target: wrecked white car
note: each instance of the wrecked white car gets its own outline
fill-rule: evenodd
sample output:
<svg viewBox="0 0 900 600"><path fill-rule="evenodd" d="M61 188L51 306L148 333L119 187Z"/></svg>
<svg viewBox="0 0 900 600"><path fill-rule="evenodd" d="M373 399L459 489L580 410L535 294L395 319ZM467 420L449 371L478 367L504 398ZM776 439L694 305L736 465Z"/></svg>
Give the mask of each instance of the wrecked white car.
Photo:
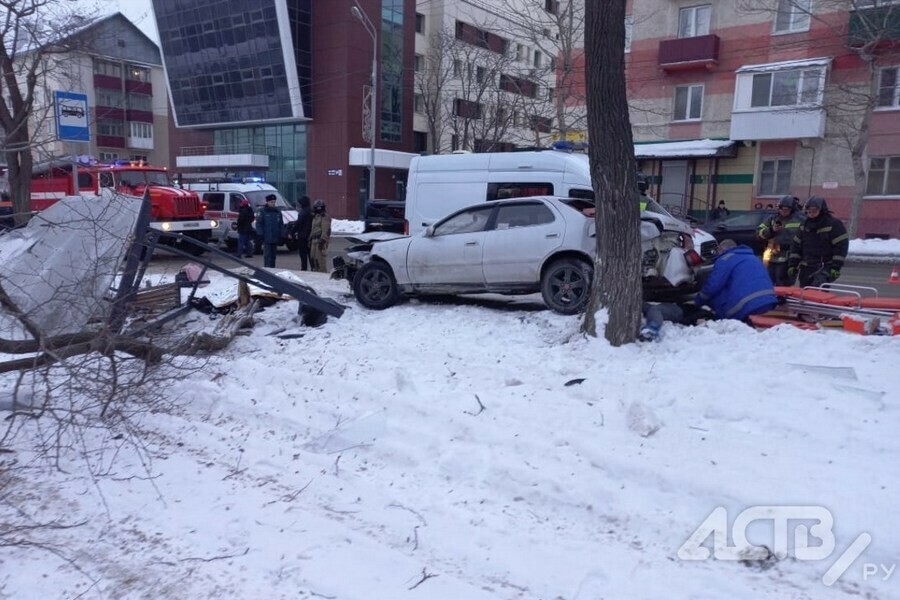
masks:
<svg viewBox="0 0 900 600"><path fill-rule="evenodd" d="M574 314L584 310L589 294L596 240L594 219L585 215L594 207L588 200L553 197L532 197L479 204L453 213L414 237L380 233L357 236L345 258L334 259L335 277L348 279L358 303L370 309L386 309L403 297L415 295L476 293L527 294L540 292L546 305L560 314ZM642 278L646 296L651 298L695 289L694 269L703 261L692 249L691 228L671 217L645 211L641 213L642 252Z"/></svg>

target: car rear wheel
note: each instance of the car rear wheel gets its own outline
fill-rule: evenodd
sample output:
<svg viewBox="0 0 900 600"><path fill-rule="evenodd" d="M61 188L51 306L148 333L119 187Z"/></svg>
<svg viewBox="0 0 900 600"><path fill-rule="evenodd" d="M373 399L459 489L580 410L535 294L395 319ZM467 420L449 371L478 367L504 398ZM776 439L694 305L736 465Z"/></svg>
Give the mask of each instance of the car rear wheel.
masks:
<svg viewBox="0 0 900 600"><path fill-rule="evenodd" d="M589 296L593 270L592 266L585 261L576 259L561 259L552 263L544 272L541 282L541 290L543 299L548 308L560 314L569 315L580 313L585 309Z"/></svg>
<svg viewBox="0 0 900 600"><path fill-rule="evenodd" d="M375 261L364 264L355 275L353 279L352 288L357 301L366 308L378 310L385 309L395 304L399 296L399 289L391 270L386 264Z"/></svg>

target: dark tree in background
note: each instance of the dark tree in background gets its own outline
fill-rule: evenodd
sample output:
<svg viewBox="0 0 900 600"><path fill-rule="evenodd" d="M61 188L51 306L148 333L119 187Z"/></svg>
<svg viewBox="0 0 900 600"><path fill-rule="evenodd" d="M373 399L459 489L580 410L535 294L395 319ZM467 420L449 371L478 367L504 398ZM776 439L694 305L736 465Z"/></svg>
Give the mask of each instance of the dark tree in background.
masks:
<svg viewBox="0 0 900 600"><path fill-rule="evenodd" d="M582 330L591 335L596 335L595 313L600 307L608 308L609 319L605 332L606 339L615 346L635 341L640 329L642 297L640 266L640 202L633 142L626 95L625 68L625 32L626 0L588 0L586 4L585 33L587 101L590 169L596 202L597 254L593 283Z"/></svg>

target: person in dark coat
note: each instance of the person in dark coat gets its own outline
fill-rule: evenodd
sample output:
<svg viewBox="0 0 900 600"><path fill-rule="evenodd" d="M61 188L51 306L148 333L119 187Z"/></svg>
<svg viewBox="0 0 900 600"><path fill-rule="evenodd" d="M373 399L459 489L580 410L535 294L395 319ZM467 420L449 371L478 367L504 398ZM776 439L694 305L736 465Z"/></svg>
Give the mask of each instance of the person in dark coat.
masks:
<svg viewBox="0 0 900 600"><path fill-rule="evenodd" d="M295 224L294 233L298 243L298 250L301 263L301 270L305 271L308 270L310 257L310 246L309 241L313 217L310 204L310 198L304 194L298 200L298 218Z"/></svg>
<svg viewBox="0 0 900 600"><path fill-rule="evenodd" d="M236 226L238 237L237 248L236 253L238 257L245 257L249 258L253 256L253 237L254 229L253 224L255 217L251 206L249 200L245 198L241 200Z"/></svg>
<svg viewBox="0 0 900 600"><path fill-rule="evenodd" d="M820 196L813 196L805 204L806 220L798 230L792 241L789 259L789 273L799 275L800 287L816 286L835 281L839 276L849 249L849 236L843 223L832 215L824 198Z"/></svg>
<svg viewBox="0 0 900 600"><path fill-rule="evenodd" d="M264 252L264 266L268 268L275 268L277 247L281 240L283 233L283 227L282 212L276 208L276 204L277 197L273 194L269 194L266 198L266 205L258 212L256 220L256 232L258 237L262 240Z"/></svg>
<svg viewBox="0 0 900 600"><path fill-rule="evenodd" d="M793 286L796 276L788 275L788 263L792 241L805 219L800 209L799 201L796 197L785 195L778 202L778 213L768 218L762 222L757 230L757 238L768 241L767 248L769 252L768 270L774 285L779 286Z"/></svg>
<svg viewBox="0 0 900 600"><path fill-rule="evenodd" d="M746 322L750 316L767 312L778 305L771 280L763 263L747 245L737 245L732 239L725 239L719 245L712 272L693 303L678 304L674 303L645 304L643 310L647 324L641 329L640 339L644 341L657 340L663 320L684 324L693 324L700 320L711 319L734 319ZM702 306L709 306L713 312L703 310Z"/></svg>

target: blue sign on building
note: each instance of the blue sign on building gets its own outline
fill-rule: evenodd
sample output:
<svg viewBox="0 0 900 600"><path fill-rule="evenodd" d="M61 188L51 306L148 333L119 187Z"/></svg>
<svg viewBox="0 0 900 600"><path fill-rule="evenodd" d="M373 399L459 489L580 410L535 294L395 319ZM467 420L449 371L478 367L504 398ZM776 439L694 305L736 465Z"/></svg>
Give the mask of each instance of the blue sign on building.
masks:
<svg viewBox="0 0 900 600"><path fill-rule="evenodd" d="M55 94L57 131L59 140L82 142L90 142L90 134L88 122L89 113L87 95L79 93L56 91Z"/></svg>

